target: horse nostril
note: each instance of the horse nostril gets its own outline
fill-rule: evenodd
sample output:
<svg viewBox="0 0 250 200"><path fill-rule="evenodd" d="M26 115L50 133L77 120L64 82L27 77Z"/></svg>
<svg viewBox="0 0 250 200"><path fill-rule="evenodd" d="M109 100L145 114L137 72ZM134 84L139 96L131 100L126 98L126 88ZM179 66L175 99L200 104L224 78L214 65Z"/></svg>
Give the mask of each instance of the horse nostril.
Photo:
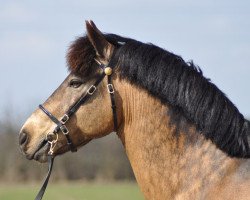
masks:
<svg viewBox="0 0 250 200"><path fill-rule="evenodd" d="M25 132L21 132L19 136L19 144L22 145L26 143L28 138L27 134Z"/></svg>

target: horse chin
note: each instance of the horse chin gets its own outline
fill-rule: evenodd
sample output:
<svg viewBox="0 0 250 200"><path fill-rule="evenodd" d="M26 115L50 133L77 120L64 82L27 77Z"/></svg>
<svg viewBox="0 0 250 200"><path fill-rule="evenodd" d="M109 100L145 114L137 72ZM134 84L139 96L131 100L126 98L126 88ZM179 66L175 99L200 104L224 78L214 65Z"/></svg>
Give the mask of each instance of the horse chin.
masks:
<svg viewBox="0 0 250 200"><path fill-rule="evenodd" d="M45 163L49 160L48 159L49 143L45 141L43 141L37 148L37 150L31 155L26 155L26 158L30 160L34 159L35 160L41 163ZM56 151L54 156L60 155L65 153L69 151L71 151L70 150L67 145L62 145L61 147L60 142L57 147L59 147ZM81 143L78 147L83 146L90 142L91 140L92 139L88 139Z"/></svg>
<svg viewBox="0 0 250 200"><path fill-rule="evenodd" d="M49 145L47 141L43 140L45 141L43 141L39 144L34 152L35 153L30 154L26 154L26 158L30 160L34 159L35 160L42 163L48 162L46 161L48 160L47 157L49 149Z"/></svg>
<svg viewBox="0 0 250 200"><path fill-rule="evenodd" d="M35 153L33 157L33 159L39 162L43 163L47 162L48 159L47 158L49 149L49 145L47 142L45 145L38 149Z"/></svg>

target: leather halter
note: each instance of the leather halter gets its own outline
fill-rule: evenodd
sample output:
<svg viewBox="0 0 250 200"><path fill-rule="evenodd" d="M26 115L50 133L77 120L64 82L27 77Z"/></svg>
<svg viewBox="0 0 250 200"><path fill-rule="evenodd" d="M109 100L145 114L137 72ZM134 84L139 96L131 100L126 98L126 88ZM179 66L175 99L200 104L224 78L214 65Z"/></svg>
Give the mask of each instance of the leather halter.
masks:
<svg viewBox="0 0 250 200"><path fill-rule="evenodd" d="M107 89L110 95L111 105L113 115L114 131L115 132L117 132L118 125L117 121L117 117L115 99L114 93L115 91L113 86L111 77L113 68L98 63L100 67L102 70L102 72L97 78L93 85L91 85L88 89L80 98L77 102L73 104L60 120L59 120L50 112L42 105L39 105L39 108L57 125L54 130L52 134L57 134L61 131L64 134L67 141L67 144L72 152L76 152L78 150L77 149L72 142L71 138L69 134L70 133L66 125L67 122L70 118L80 107L83 104L95 93L97 87L104 78L106 75L108 80ZM47 140L50 145L50 149L48 153L48 164L49 166L47 175L41 188L35 199L36 200L41 200L43 196L47 186L51 173L53 165L54 157L53 152L53 148L55 147L57 139L55 140L49 141L52 139L48 137L47 136Z"/></svg>

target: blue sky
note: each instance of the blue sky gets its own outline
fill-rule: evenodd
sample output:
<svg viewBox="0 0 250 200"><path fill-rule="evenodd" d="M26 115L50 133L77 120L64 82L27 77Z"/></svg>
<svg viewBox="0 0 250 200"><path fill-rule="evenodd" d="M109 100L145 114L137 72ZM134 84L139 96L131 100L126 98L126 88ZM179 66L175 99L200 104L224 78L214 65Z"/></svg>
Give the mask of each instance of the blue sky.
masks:
<svg viewBox="0 0 250 200"><path fill-rule="evenodd" d="M192 59L203 71L205 76L210 78L236 105L245 116L250 116L250 66L249 62L250 54L250 0L237 1L227 0L212 0L208 1L188 0L156 0L152 1L144 0L133 1L129 0L123 0L99 1L95 0L87 1L76 1L62 0L58 1L48 0L38 1L24 0L20 1L0 0L0 102L0 114L10 111L25 118L54 91L67 75L65 56L67 49L71 41L85 33L84 21L92 18L101 31L119 34L145 42L150 42L182 56L187 61Z"/></svg>

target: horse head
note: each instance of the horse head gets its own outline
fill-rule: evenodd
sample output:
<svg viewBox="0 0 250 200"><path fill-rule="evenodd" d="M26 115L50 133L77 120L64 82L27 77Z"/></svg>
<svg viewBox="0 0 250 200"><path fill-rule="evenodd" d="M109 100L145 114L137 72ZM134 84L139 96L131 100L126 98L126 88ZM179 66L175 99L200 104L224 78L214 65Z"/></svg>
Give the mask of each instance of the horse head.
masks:
<svg viewBox="0 0 250 200"><path fill-rule="evenodd" d="M28 159L34 159L44 163L47 159L47 155L50 148L50 144L48 138L56 139L56 143L53 147L53 154L56 155L64 153L72 148L76 148L84 145L93 139L109 134L113 129L114 124L110 98L110 94L113 94L114 90L112 83L109 83L108 77L114 76L115 69L108 66L110 60L115 47L114 45L107 41L103 34L97 28L91 20L90 22L86 22L87 32L87 37L78 39L70 48L68 54L68 64L71 72L62 83L40 108L36 109L27 120L20 131L19 141L21 149ZM120 112L114 114L120 116ZM55 134L55 128L59 132ZM57 123L62 123L59 127ZM52 120L49 116L53 116Z"/></svg>

